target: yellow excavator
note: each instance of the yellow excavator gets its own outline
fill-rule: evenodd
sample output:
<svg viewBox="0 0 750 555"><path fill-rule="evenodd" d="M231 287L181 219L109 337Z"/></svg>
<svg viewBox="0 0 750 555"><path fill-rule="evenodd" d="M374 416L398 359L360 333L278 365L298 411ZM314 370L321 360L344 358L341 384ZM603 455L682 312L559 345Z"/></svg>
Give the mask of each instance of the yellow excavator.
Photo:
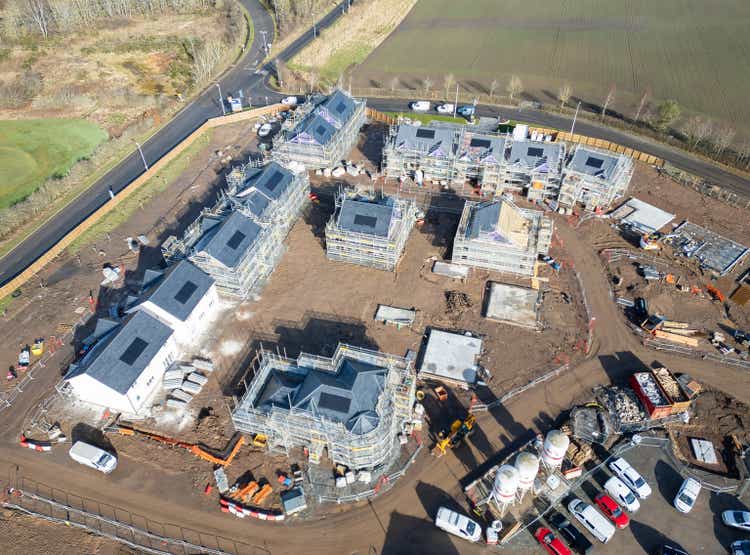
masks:
<svg viewBox="0 0 750 555"><path fill-rule="evenodd" d="M438 440L432 451L433 455L439 457L445 454L447 447L454 448L461 444L463 441L473 430L476 420L474 415L470 414L463 420L458 419L453 422L448 432L440 432L438 435Z"/></svg>

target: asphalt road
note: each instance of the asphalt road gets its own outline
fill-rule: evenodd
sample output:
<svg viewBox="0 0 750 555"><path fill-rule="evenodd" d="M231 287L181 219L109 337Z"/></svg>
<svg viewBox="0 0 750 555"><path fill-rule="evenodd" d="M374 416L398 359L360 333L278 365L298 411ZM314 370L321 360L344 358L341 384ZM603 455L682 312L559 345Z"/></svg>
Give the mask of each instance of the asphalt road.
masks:
<svg viewBox="0 0 750 555"><path fill-rule="evenodd" d="M110 191L117 194L144 171L143 164L138 153L135 149L132 154L114 168L75 201L66 207L0 260L0 286L8 282L35 261L64 236L109 199ZM279 101L281 95L268 87L268 76L272 66L258 68L257 64L262 59L263 39L261 31L265 30L267 40L272 40L274 29L272 18L257 0L240 0L249 12L253 21L255 33L252 45L236 64L218 80L223 95L241 95L255 106ZM677 167L735 191L750 192L750 179L738 176L703 160L694 158L679 150L613 129L599 126L579 120L576 129L578 133L614 142L663 158ZM222 114L218 87L211 86L195 100L185 107L166 125L142 146L147 163L152 164L210 118ZM506 109L479 105L476 112L481 116L493 116L527 122L539 126L566 129L572 124L569 118L530 109ZM314 38L316 32L327 27L344 14L348 0L344 0L319 20L314 29L310 29L279 54L279 58L287 60ZM368 105L383 111L406 111L408 107L406 100L379 99L368 99Z"/></svg>

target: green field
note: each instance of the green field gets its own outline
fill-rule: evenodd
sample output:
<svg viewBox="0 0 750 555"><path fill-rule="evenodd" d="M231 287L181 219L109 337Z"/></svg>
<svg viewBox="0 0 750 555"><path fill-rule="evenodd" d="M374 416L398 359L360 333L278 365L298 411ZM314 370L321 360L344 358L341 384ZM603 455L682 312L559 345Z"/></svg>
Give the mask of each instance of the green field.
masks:
<svg viewBox="0 0 750 555"><path fill-rule="evenodd" d="M33 119L31 120L12 120L0 121L0 209L9 207L25 199L47 179L54 176L64 176L75 162L90 155L100 143L107 139L107 133L96 125L84 120L52 119Z"/></svg>
<svg viewBox="0 0 750 555"><path fill-rule="evenodd" d="M404 86L419 89L422 77L429 76L434 83L433 90L441 90L443 76L452 72L467 89L485 93L494 78L500 82L496 94L505 95L505 87L511 74L519 75L529 96L543 102L554 103L560 86L567 81L572 87L572 96L599 105L613 82L618 90L613 107L631 115L644 89L650 89L655 100L674 98L688 111L710 114L739 126L750 127L750 15L750 0L474 0L465 3L452 0L420 0L400 26L358 69L357 84L365 88L377 84L386 89L395 75Z"/></svg>

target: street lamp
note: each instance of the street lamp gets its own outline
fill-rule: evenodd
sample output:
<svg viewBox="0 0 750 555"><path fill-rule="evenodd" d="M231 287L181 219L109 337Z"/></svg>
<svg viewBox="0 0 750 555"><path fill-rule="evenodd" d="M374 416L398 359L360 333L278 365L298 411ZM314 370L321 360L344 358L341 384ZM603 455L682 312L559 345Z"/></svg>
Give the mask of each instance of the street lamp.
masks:
<svg viewBox="0 0 750 555"><path fill-rule="evenodd" d="M136 145L141 157L144 166L146 171L148 171L149 167L147 163L141 146L138 142L133 139Z"/></svg>
<svg viewBox="0 0 750 555"><path fill-rule="evenodd" d="M264 51L266 52L266 55L268 55L268 47L266 39L267 31L265 30L261 30L260 32L263 38Z"/></svg>
<svg viewBox="0 0 750 555"><path fill-rule="evenodd" d="M578 113L581 106L581 101L579 101L577 105L572 124L570 134L573 135Z"/></svg>
<svg viewBox="0 0 750 555"><path fill-rule="evenodd" d="M222 111L222 113L225 117L226 113L226 112L224 104L223 97L221 90L220 84L218 82L214 84L217 86L219 93L219 99Z"/></svg>

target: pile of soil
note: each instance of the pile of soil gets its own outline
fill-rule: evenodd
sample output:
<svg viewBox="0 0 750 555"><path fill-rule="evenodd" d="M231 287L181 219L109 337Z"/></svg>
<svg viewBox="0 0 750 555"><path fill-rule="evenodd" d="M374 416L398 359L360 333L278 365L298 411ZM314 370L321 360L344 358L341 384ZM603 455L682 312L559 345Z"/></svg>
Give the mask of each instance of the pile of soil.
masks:
<svg viewBox="0 0 750 555"><path fill-rule="evenodd" d="M719 391L709 390L700 395L693 403L693 422L708 426L715 432L723 436L734 435L744 445L750 444L750 406Z"/></svg>
<svg viewBox="0 0 750 555"><path fill-rule="evenodd" d="M453 318L459 319L462 314L473 306L473 303L469 295L463 292L454 290L445 291L446 314Z"/></svg>

